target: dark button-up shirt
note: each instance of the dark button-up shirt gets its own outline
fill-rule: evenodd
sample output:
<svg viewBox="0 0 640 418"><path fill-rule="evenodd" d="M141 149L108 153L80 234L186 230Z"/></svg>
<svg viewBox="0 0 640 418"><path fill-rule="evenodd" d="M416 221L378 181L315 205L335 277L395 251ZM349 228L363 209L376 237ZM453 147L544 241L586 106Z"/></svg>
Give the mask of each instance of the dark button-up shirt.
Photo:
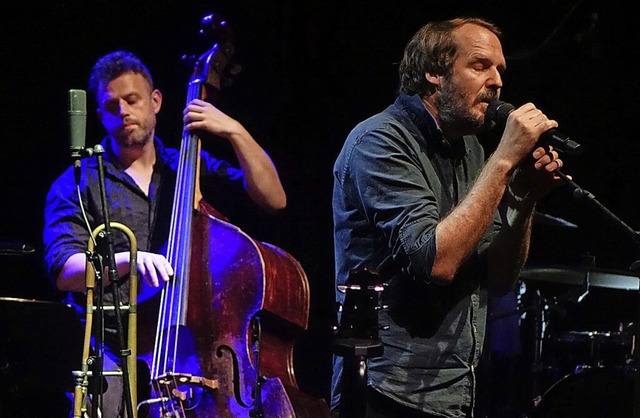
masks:
<svg viewBox="0 0 640 418"><path fill-rule="evenodd" d="M333 200L336 285L344 284L352 271L365 267L378 272L380 281L388 284L381 297L390 310L379 314L380 325L389 329L379 332L385 354L369 360L369 385L400 403L430 413L450 417L463 417L473 405L474 379L473 368L478 364L485 333L487 300L485 251L500 223L498 215L476 250L464 264L451 285L442 287L431 284L429 276L436 252L436 226L467 193L484 165L484 150L475 136L466 136L452 143L445 140L435 121L418 96L399 95L395 103L382 112L360 123L349 135L335 163ZM332 402L338 402L340 389L340 358L338 358L334 374ZM338 292L338 300L344 303L344 295Z"/></svg>
<svg viewBox="0 0 640 418"><path fill-rule="evenodd" d="M108 137L101 144L104 149L103 160L106 198L111 222L120 222L133 231L139 251L162 253L168 237L179 156L178 150L165 147L159 139L155 139L157 160L154 167L148 195L143 192L115 158ZM67 259L73 254L86 251L91 234L84 220L76 186L76 174L73 165L53 182L46 199L45 210L45 224L43 234L46 272L54 281ZM81 169L78 177L80 196L91 231L104 222L97 156L81 160ZM242 171L221 160L214 158L202 150L200 166L202 182L224 183L225 193L229 192L229 185L239 194L244 187L244 179ZM129 251L131 245L126 235L115 228L112 233L115 252ZM119 298L122 303L128 303L129 293L128 279L120 287ZM111 304L113 300L110 291L105 291L104 304Z"/></svg>

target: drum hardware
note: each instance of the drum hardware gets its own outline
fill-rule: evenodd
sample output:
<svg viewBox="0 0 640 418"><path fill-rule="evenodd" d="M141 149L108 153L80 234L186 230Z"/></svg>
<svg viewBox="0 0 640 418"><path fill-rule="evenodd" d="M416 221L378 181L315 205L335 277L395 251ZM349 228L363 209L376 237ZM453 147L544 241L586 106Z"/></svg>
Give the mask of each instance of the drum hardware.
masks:
<svg viewBox="0 0 640 418"><path fill-rule="evenodd" d="M583 298L588 292L580 288L578 292L573 291L559 297L545 297L541 291L532 287L527 287L526 283L522 282L517 297L517 309L511 310L492 312L489 318L490 322L516 315L520 315L520 331L527 337L522 342L522 351L530 366L530 386L523 388L529 395L533 406L540 400L547 386L546 381L546 375L548 368L546 361L546 345L549 339L548 327L552 319L565 315L567 311L566 302L575 303Z"/></svg>
<svg viewBox="0 0 640 418"><path fill-rule="evenodd" d="M551 307L556 305L555 301L549 301L543 296L539 290L532 292L527 292L524 283L521 287L521 293L519 297L519 302L524 305L525 314L522 319L529 325L531 339L529 343L531 381L530 394L534 404L539 400L543 392L543 380L545 368L543 353L544 341L549 320L549 314ZM528 316L526 313L532 313Z"/></svg>
<svg viewBox="0 0 640 418"><path fill-rule="evenodd" d="M541 402L544 393L553 384L568 374L575 373L586 368L596 368L613 365L608 356L617 355L616 359L621 358L615 350L628 350L632 345L632 338L620 328L619 332L608 331L579 331L559 332L557 325L566 321L577 307L586 302L585 298L592 293L597 298L599 289L625 289L630 287L631 278L629 274L599 270L588 266L581 269L547 268L531 268L522 270L519 300L519 308L514 312L492 315L491 319L510 314L523 314L521 321L521 330L529 340L524 346L528 353L527 359L531 368L531 390L532 404L534 408ZM590 350L569 370L561 370L565 364L557 359L560 345L566 351L578 348ZM626 364L628 359L620 359L619 364Z"/></svg>
<svg viewBox="0 0 640 418"><path fill-rule="evenodd" d="M575 319L576 313L586 306L586 297L598 298L605 291L629 288L630 275L617 272L598 270L594 268L576 269L555 268L544 268L524 269L521 277L526 278L522 285L521 302L525 308L533 296L543 301L545 319L541 322L543 329L538 327L534 330L536 341L542 341L543 349L538 343L532 359L533 369L541 374L533 374L534 383L546 373L547 387L566 375L586 367L620 367L631 361L634 336L619 323L613 330L607 326L603 327L567 327L567 323ZM541 365L538 361L542 357ZM531 318L537 319L533 314Z"/></svg>
<svg viewBox="0 0 640 418"><path fill-rule="evenodd" d="M536 408L534 417L594 417L611 416L622 417L640 416L640 384L633 384L640 374L640 369L636 369L630 380L617 390L610 391L614 384L620 384L620 378L611 381L602 383L603 379L599 380L600 387L595 390L574 385L568 393L564 393L556 398L564 406L560 409L545 414L545 408ZM589 275L589 285L593 287L633 290L638 293L637 298L636 319L640 322L640 294L639 290L640 260L631 266L632 273L617 274L616 272L598 270L593 268L583 269L577 278L574 271L561 270L555 269L556 275L547 277L563 278L566 284L576 284L576 279L580 280L586 271ZM556 172L572 189L573 197L594 205L605 216L605 220L627 236L634 245L639 246L640 242L640 232L633 229L598 201L593 194L577 185L572 179L560 172ZM595 402L595 396L585 399L574 399L576 394L599 394L608 391L611 397L604 402ZM540 270L523 271L523 276L533 280L543 277ZM627 405L622 402L612 402L620 393L624 393L624 401L633 400L633 405ZM640 364L638 351L633 349L634 361L636 365ZM586 376L585 372L569 375L568 379L577 379L577 376ZM603 373L607 368L597 368L589 371ZM613 407L618 407L624 405L624 410L611 411ZM575 409L581 405L585 410L578 414ZM547 269L544 276L552 272Z"/></svg>
<svg viewBox="0 0 640 418"><path fill-rule="evenodd" d="M627 418L633 418L633 396L635 380L634 374L623 370L606 368L585 368L574 373L567 375L551 386L544 394L528 418L600 418L604 417Z"/></svg>
<svg viewBox="0 0 640 418"><path fill-rule="evenodd" d="M626 333L621 331L617 332L605 331L570 331L560 335L557 339L558 342L567 346L576 351L575 347L581 347L586 349L585 357L582 362L579 362L575 365L574 372L587 368L618 367L626 365L631 358L624 353L624 350L632 346L632 337ZM627 353L631 353L630 349Z"/></svg>

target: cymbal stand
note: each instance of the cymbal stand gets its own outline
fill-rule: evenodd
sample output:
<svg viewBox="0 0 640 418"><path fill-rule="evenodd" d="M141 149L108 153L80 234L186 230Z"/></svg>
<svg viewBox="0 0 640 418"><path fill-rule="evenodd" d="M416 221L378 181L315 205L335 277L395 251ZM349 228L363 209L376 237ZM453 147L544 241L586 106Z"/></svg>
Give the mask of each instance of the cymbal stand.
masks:
<svg viewBox="0 0 640 418"><path fill-rule="evenodd" d="M606 217L609 221L629 236L631 240L636 247L640 248L640 232L633 229L602 204L597 200L593 194L577 185L573 180L558 170L554 172L573 188L573 197L579 199L583 199L588 201L595 205ZM640 350L635 346L640 339L640 283L639 283L637 295L638 304L637 321L634 338L634 351L633 355L634 363L635 382L634 409L634 416L640 416ZM634 271L640 278L640 259L630 266L630 270Z"/></svg>
<svg viewBox="0 0 640 418"><path fill-rule="evenodd" d="M544 365L542 355L543 343L545 331L544 315L546 303L539 291L536 291L532 301L533 322L534 326L534 347L531 367L532 377L532 395L535 403L542 395L542 382L544 370Z"/></svg>

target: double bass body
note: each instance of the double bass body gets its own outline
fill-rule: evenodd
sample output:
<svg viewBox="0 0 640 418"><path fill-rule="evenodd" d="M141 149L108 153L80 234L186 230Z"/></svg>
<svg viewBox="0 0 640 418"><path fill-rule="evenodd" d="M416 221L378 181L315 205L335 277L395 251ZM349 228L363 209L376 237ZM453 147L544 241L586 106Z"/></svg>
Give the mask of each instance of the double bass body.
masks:
<svg viewBox="0 0 640 418"><path fill-rule="evenodd" d="M299 389L293 366L294 338L307 327L309 311L309 291L307 278L299 263L288 253L272 245L254 240L238 228L224 220L211 206L202 200L193 218L191 242L190 273L185 324L175 326L180 330L170 333L173 339L179 333L178 353L167 353L177 359L172 366L175 383L165 376L163 381L169 383L167 390L155 390L156 397L177 395L177 399L165 403L159 402L152 404L149 416L159 417L175 408L179 416L192 417L329 417L329 412L324 400L314 398ZM141 336L138 341L140 352L147 352L150 338Z"/></svg>
<svg viewBox="0 0 640 418"><path fill-rule="evenodd" d="M174 277L157 295L140 305L138 318L148 324L153 322L149 312L157 312L155 336L141 334L143 327L138 328L138 352L146 354L151 373L151 398L142 402L149 407L149 417L207 417L305 418L330 416L326 402L308 395L299 389L293 366L293 347L295 337L307 327L309 312L309 291L307 278L299 263L288 253L272 245L254 240L227 220L201 198L198 186L198 176L200 141L195 134L185 131L182 139L167 252L167 258L174 268ZM220 88L222 73L229 62L233 48L228 24L218 17L206 16L202 22L221 32L223 38L199 59L189 85L187 103L196 98L212 98Z"/></svg>
<svg viewBox="0 0 640 418"><path fill-rule="evenodd" d="M202 338L197 345L204 350L213 346L210 368L218 374L217 400L221 409L238 409L241 417L251 410L262 408L264 415L274 417L307 416L303 410L296 413L295 408L305 397L298 389L293 366L293 344L295 336L307 327L309 299L308 279L297 261L287 253L271 245L253 240L236 227L215 217L211 208L201 203L201 209L195 220L193 231L198 231L192 240L194 254L201 254L203 258L191 260L192 278L189 293L190 305L195 304L203 309L196 308L189 310L188 325ZM261 406L256 404L254 397L257 391L261 394ZM231 394L237 392L240 399L233 399ZM212 321L202 321L203 317Z"/></svg>

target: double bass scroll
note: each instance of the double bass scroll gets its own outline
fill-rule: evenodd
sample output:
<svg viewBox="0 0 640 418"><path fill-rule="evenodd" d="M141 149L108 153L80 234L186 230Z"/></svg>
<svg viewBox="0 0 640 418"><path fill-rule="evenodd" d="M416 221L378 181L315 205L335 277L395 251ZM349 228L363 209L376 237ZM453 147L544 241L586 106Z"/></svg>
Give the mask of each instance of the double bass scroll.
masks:
<svg viewBox="0 0 640 418"><path fill-rule="evenodd" d="M155 302L159 306L155 338L140 335L139 352L147 354L151 372L152 398L144 402L150 406L149 417L260 417L271 418L294 417L330 417L325 401L314 398L300 390L294 373L293 350L295 337L307 328L309 312L309 288L307 278L301 266L290 254L270 244L254 240L210 206L200 195L198 185L198 171L200 140L197 135L185 130L182 138L168 245L167 258L174 268L174 277L163 288ZM217 97L233 54L232 33L227 22L218 16L211 15L204 18L203 23L220 37L213 47L198 59L189 84L187 103L197 98L210 100ZM145 343L153 340L153 348Z"/></svg>

